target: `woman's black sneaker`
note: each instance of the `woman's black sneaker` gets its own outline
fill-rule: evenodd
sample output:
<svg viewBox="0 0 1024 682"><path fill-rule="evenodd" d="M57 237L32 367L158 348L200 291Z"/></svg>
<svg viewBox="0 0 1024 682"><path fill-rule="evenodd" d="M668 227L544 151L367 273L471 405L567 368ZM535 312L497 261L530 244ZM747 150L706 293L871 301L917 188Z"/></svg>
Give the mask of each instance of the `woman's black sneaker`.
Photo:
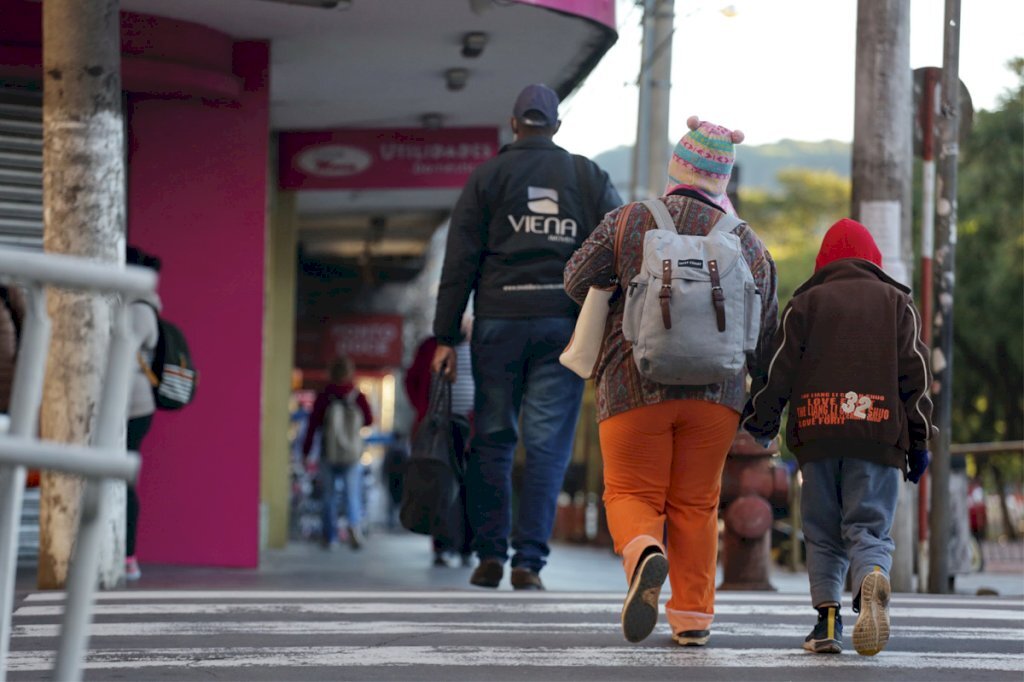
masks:
<svg viewBox="0 0 1024 682"><path fill-rule="evenodd" d="M635 571L622 609L621 620L623 633L627 641L638 642L646 638L653 630L657 621L660 591L668 573L668 563L664 554L659 551L654 551L643 557Z"/></svg>
<svg viewBox="0 0 1024 682"><path fill-rule="evenodd" d="M710 630L691 630L677 633L673 635L673 641L682 646L702 646L706 645L710 637Z"/></svg>

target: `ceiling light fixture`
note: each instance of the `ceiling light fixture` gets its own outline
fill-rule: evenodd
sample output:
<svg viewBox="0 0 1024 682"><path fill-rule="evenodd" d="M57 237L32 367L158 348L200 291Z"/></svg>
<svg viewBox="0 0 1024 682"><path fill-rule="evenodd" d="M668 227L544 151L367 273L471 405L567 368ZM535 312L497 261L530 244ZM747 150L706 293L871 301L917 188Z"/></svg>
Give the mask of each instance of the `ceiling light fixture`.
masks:
<svg viewBox="0 0 1024 682"><path fill-rule="evenodd" d="M443 115L435 112L428 112L430 113L425 113L420 116L420 120L423 128L430 130L441 129L443 122Z"/></svg>
<svg viewBox="0 0 1024 682"><path fill-rule="evenodd" d="M475 58L481 55L488 40L488 34L481 32L469 32L463 36L461 53L463 57L470 58Z"/></svg>
<svg viewBox="0 0 1024 682"><path fill-rule="evenodd" d="M459 91L464 88L468 79L468 70L464 68L450 68L445 73L445 78L447 89L451 91Z"/></svg>

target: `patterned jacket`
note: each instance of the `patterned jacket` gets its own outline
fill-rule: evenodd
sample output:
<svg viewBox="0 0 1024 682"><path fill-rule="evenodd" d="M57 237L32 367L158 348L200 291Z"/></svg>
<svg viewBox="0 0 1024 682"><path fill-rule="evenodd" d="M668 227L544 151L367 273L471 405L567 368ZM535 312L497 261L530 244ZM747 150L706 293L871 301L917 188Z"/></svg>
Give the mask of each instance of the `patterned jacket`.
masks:
<svg viewBox="0 0 1024 682"><path fill-rule="evenodd" d="M746 395L746 368L725 383L701 386L672 386L655 383L641 377L633 359L632 348L622 335L623 298L617 294L613 299L605 333L605 341L595 369L598 422L630 409L676 399L697 399L722 404L738 412L742 411ZM656 228L655 219L641 203L631 203L610 212L568 262L564 275L565 288L570 297L581 304L591 286L606 287L615 281L628 283L640 272L645 232ZM752 372L767 365L762 358L768 351L777 326L777 278L775 265L765 245L749 226L742 224L732 232L740 238L744 256L762 296L762 319L760 339L753 357L748 357L747 367ZM680 234L707 235L724 213L694 193L683 189L661 198L666 205ZM617 230L623 230L617 263L614 254Z"/></svg>

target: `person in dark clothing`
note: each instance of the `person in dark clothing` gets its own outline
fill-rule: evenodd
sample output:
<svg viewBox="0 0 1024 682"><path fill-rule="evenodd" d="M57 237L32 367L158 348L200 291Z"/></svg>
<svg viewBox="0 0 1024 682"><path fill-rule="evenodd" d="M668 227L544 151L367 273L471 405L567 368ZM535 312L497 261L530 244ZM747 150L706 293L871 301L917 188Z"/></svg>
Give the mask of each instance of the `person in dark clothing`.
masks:
<svg viewBox="0 0 1024 682"><path fill-rule="evenodd" d="M453 448L463 463L466 459L473 420L474 392L469 344L467 338L472 327L471 317L464 318L462 330L464 336L455 345L456 378L451 387L451 428ZM405 377L405 386L408 398L416 413L413 429L414 433L429 411L431 389L438 377L431 370L431 363L438 345L436 337L428 337L419 345ZM459 497L462 513L452 520L447 537L433 536L434 566L448 566L447 553L458 553L463 567L471 566L472 548L472 527L468 517L466 484L462 480L459 487Z"/></svg>
<svg viewBox="0 0 1024 682"><path fill-rule="evenodd" d="M403 474L405 465L409 457L409 449L408 440L405 434L395 431L384 455L381 470L384 486L388 494L388 507L387 526L389 530L397 530L399 526L398 519L403 493Z"/></svg>
<svg viewBox="0 0 1024 682"><path fill-rule="evenodd" d="M452 213L433 329L438 343L431 370L455 381L458 371L455 352L462 317L471 293L474 297L474 328L470 344L475 388L475 422L467 471L468 506L474 534L474 549L481 562L470 578L471 585L494 588L501 584L512 532L511 473L521 417L526 461L514 534L511 583L514 589L544 589L539 574L546 562L557 499L569 460L584 382L557 359L571 337L579 308L563 289L562 274L566 262L606 213L622 203L607 174L587 158L571 154L551 141L560 126L557 93L542 85L529 85L517 96L510 124L516 140L473 171Z"/></svg>
<svg viewBox="0 0 1024 682"><path fill-rule="evenodd" d="M21 327L24 321L26 312L24 295L16 285L0 285L0 413L6 414L9 410L10 397L12 388Z"/></svg>
<svg viewBox="0 0 1024 682"><path fill-rule="evenodd" d="M327 409L332 400L344 400L355 390L355 402L362 414L364 427L372 425L373 415L366 396L354 386L355 370L352 360L347 356L340 356L332 364L329 370L329 383L316 397L306 430L302 451L303 457L307 457L311 451L316 434L320 433L321 440L319 472L323 488L322 529L322 546L326 549L331 549L338 540L337 529L338 507L337 484L339 479L343 480L346 505L349 544L354 549L360 549L364 541L362 530L363 506L362 501L363 465L358 461L350 465L333 465L324 461L324 449L322 445L323 427Z"/></svg>
<svg viewBox="0 0 1024 682"><path fill-rule="evenodd" d="M842 649L841 592L849 568L855 588L853 607L859 614L853 633L853 646L861 655L874 655L883 649L889 639L889 580L894 544L890 534L897 503L900 473L916 484L928 464L927 442L934 434L927 349L920 340L921 319L908 289L881 270L882 257L868 229L853 220L843 219L834 224L824 236L813 276L797 289L783 313L766 371L758 375L740 425L761 442L778 434L783 408L790 404L785 439L800 463L803 479L801 507L812 604L818 612L818 623L805 640L803 648L816 653L840 653Z"/></svg>

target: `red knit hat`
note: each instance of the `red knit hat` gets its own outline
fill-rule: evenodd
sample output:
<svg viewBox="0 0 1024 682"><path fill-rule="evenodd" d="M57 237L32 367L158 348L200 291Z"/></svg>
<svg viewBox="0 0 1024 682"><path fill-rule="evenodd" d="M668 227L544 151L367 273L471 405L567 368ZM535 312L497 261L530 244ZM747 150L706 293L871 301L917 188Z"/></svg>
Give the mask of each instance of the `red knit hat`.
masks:
<svg viewBox="0 0 1024 682"><path fill-rule="evenodd" d="M858 258L870 261L878 267L882 268L882 256L871 234L865 226L851 219L844 218L832 225L824 236L815 264L815 272L835 261L846 258Z"/></svg>

